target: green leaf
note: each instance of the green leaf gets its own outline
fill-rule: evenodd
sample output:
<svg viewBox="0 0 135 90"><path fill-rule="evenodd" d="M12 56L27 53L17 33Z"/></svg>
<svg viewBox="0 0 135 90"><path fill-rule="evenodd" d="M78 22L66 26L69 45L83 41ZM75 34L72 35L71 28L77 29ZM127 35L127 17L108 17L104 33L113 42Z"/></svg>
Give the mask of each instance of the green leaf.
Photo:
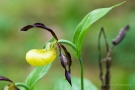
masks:
<svg viewBox="0 0 135 90"><path fill-rule="evenodd" d="M44 66L39 66L34 68L34 70L30 73L25 82L26 85L29 86L30 89L32 89L37 82L44 76L45 76L46 72L47 73L51 66L51 64Z"/></svg>
<svg viewBox="0 0 135 90"><path fill-rule="evenodd" d="M124 2L121 3L108 8L103 8L97 9L87 14L81 22L80 22L75 31L73 39L73 43L77 46L78 51L80 51L82 46L82 43L84 36L92 24L108 13L110 10L124 3Z"/></svg>
<svg viewBox="0 0 135 90"><path fill-rule="evenodd" d="M72 88L67 81L66 82L65 78L60 79L55 85L53 90L81 90L81 84L80 80L81 82L80 78L74 77L72 77ZM98 90L89 80L84 78L84 90Z"/></svg>

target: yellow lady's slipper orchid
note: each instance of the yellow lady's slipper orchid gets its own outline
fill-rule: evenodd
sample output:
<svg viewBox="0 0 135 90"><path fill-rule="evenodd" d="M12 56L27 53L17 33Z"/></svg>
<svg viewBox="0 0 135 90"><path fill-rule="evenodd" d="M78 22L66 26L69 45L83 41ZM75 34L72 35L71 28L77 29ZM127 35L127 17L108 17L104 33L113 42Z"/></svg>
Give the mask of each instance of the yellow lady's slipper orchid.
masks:
<svg viewBox="0 0 135 90"><path fill-rule="evenodd" d="M54 50L40 49L33 49L29 51L28 51L26 55L26 61L31 65L36 66L40 66L48 64L52 62L52 60L53 62L56 57L56 52L55 48Z"/></svg>
<svg viewBox="0 0 135 90"><path fill-rule="evenodd" d="M72 85L71 81L71 77L70 74L72 61L70 53L69 53L65 47L65 46L58 42L58 39L56 35L53 31L53 30L45 26L44 24L40 23L34 23L36 24L28 25L26 26L21 29L21 31L27 31L32 28L41 28L46 30L50 32L55 40L54 42L48 42L46 45L45 49L34 49L29 51L26 55L26 61L30 64L34 66L39 66L46 65L52 62L56 57L56 50L58 47L59 51L60 54L59 55L62 67L65 69L65 76L70 85ZM65 54L63 54L64 51ZM63 49L63 52L62 51Z"/></svg>

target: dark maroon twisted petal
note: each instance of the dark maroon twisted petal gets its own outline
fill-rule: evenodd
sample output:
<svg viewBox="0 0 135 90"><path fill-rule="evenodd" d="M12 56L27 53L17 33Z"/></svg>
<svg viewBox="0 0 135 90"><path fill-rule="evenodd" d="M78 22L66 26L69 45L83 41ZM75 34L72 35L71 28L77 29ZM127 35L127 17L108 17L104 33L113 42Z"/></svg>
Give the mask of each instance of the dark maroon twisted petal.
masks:
<svg viewBox="0 0 135 90"><path fill-rule="evenodd" d="M71 69L72 61L70 53L68 52L64 45L60 44L65 53L65 54L67 58L67 62L69 70L67 71L71 72Z"/></svg>
<svg viewBox="0 0 135 90"><path fill-rule="evenodd" d="M65 76L70 85L72 86L71 77L71 75L69 71L65 70Z"/></svg>
<svg viewBox="0 0 135 90"><path fill-rule="evenodd" d="M53 31L53 30L45 26L44 24L40 23L36 23L32 25L28 25L22 28L20 31L27 31L32 28L36 28L35 27L44 29L50 32L54 38L58 41L58 39L56 35Z"/></svg>
<svg viewBox="0 0 135 90"><path fill-rule="evenodd" d="M68 66L69 68L69 63L68 65L69 60L68 60L67 56L63 55L62 53L62 49L60 48L62 48L60 44L58 44L60 55L59 54L60 58L62 67L65 69L65 75L66 79L72 87L71 79L70 70L70 68L68 71L66 67ZM66 53L65 52L65 54L66 54Z"/></svg>

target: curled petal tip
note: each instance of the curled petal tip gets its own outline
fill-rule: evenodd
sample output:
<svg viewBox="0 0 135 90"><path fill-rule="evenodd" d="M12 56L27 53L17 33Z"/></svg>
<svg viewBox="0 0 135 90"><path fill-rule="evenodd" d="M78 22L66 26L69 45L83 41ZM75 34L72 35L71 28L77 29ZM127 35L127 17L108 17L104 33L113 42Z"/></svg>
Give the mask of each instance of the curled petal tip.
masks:
<svg viewBox="0 0 135 90"><path fill-rule="evenodd" d="M70 72L66 70L65 71L65 76L67 81L68 81L71 86L72 86L71 77Z"/></svg>
<svg viewBox="0 0 135 90"><path fill-rule="evenodd" d="M37 27L41 28L45 28L45 25L41 23L36 23L32 25L28 25L22 28L20 31L26 31L32 28Z"/></svg>
<svg viewBox="0 0 135 90"><path fill-rule="evenodd" d="M26 31L34 27L32 25L28 25L24 27L19 31Z"/></svg>
<svg viewBox="0 0 135 90"><path fill-rule="evenodd" d="M58 41L58 39L56 35L53 31L53 30L45 26L44 24L40 23L36 23L32 25L28 25L22 28L20 31L26 31L30 29L35 27L44 29L50 32L54 38Z"/></svg>
<svg viewBox="0 0 135 90"><path fill-rule="evenodd" d="M13 82L13 81L6 77L2 76L0 76L0 81L4 81Z"/></svg>

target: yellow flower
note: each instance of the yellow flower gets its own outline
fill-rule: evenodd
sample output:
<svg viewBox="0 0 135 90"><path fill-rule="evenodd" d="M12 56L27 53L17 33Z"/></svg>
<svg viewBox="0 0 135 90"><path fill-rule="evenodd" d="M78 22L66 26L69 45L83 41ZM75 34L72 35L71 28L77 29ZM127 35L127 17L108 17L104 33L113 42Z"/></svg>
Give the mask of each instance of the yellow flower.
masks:
<svg viewBox="0 0 135 90"><path fill-rule="evenodd" d="M56 57L56 50L55 49L53 50L49 50L49 51L45 49L33 49L29 51L28 51L26 55L26 61L31 65L35 66L39 66L46 65L52 62L52 60L53 62Z"/></svg>
<svg viewBox="0 0 135 90"><path fill-rule="evenodd" d="M56 57L56 51L57 47L59 50L60 55L59 53L59 55L62 67L65 69L65 76L67 80L70 84L70 86L71 84L72 86L70 73L71 69L72 61L70 53L69 53L65 47L65 46L58 42L58 39L56 35L53 31L53 30L45 26L44 24L40 23L34 23L36 24L28 25L26 26L21 29L21 31L27 31L32 28L41 28L46 30L50 32L55 40L53 41L55 42L48 42L46 45L45 49L33 49L27 52L26 56L26 60L30 65L37 66L41 66L46 65L52 62ZM64 51L65 54L63 54ZM63 49L63 52L62 51Z"/></svg>

